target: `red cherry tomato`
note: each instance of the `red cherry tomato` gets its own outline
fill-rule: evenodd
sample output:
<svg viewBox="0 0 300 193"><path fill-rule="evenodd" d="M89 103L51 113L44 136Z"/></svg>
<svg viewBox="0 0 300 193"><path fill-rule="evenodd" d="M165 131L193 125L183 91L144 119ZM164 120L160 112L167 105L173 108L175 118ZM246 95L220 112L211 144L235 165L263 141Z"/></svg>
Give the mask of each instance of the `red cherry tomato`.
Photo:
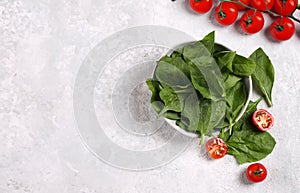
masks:
<svg viewBox="0 0 300 193"><path fill-rule="evenodd" d="M244 6L237 3L234 3L234 4L238 10L242 10L246 9ZM249 5L250 1L251 0L240 0L241 3L247 6ZM232 1L236 2L239 0L234 0Z"/></svg>
<svg viewBox="0 0 300 193"><path fill-rule="evenodd" d="M260 182L267 178L267 172L266 167L259 163L255 163L248 166L248 167L246 171L246 175L248 180L255 183L258 182Z"/></svg>
<svg viewBox="0 0 300 193"><path fill-rule="evenodd" d="M212 137L214 138L210 138L206 143L206 149L208 153L209 153L212 158L217 159L224 157L226 155L228 148L224 141L220 138L218 138Z"/></svg>
<svg viewBox="0 0 300 193"><path fill-rule="evenodd" d="M274 0L252 0L251 3L252 7L253 7L259 10L264 11L268 9L268 10L272 10L270 9L272 8L274 4Z"/></svg>
<svg viewBox="0 0 300 193"><path fill-rule="evenodd" d="M254 112L252 116L252 121L255 126L260 130L262 131L266 131L270 129L274 124L274 119L272 115L267 111L263 109L259 109Z"/></svg>
<svg viewBox="0 0 300 193"><path fill-rule="evenodd" d="M282 17L277 19L271 24L270 31L273 38L279 41L284 41L290 39L293 35L295 31L295 27L294 22L290 19L286 17Z"/></svg>
<svg viewBox="0 0 300 193"><path fill-rule="evenodd" d="M229 2L222 2L216 7L215 12L215 17L218 22L222 25L227 26L232 24L233 23L234 23L238 16L238 11L234 4Z"/></svg>
<svg viewBox="0 0 300 193"><path fill-rule="evenodd" d="M207 12L211 9L212 5L212 0L190 0L190 5L193 10L199 13L203 14Z"/></svg>
<svg viewBox="0 0 300 193"><path fill-rule="evenodd" d="M240 20L240 25L243 30L244 31L250 34L256 33L262 29L264 25L264 18L261 12L257 10L256 11L252 10L247 10L242 16Z"/></svg>
<svg viewBox="0 0 300 193"><path fill-rule="evenodd" d="M283 16L287 16L291 14L296 8L298 4L298 0L275 0L274 3L274 8L277 13Z"/></svg>

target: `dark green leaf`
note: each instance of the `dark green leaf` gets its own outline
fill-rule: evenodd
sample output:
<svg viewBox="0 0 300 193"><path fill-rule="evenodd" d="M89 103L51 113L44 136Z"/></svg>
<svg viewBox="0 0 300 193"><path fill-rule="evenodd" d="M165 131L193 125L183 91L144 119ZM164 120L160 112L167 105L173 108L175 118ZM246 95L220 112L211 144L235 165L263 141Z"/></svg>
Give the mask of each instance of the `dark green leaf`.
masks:
<svg viewBox="0 0 300 193"><path fill-rule="evenodd" d="M182 117L183 116L189 119L189 125L188 130L191 131L197 131L199 119L199 103L197 95L195 93L188 96L187 97L184 101L184 105L182 113Z"/></svg>
<svg viewBox="0 0 300 193"><path fill-rule="evenodd" d="M223 78L218 66L217 65L213 57L209 57L203 56L198 58L194 58L188 65L189 66L191 79L194 86L201 94L204 98L215 100L218 100L225 97L225 90Z"/></svg>
<svg viewBox="0 0 300 193"><path fill-rule="evenodd" d="M235 86L238 82L242 80L243 79L239 76L233 75L234 74L229 74L226 78L224 84L226 89L229 89Z"/></svg>
<svg viewBox="0 0 300 193"><path fill-rule="evenodd" d="M245 122L240 130L234 130L232 135L226 143L228 147L228 151L227 153L236 157L240 164L246 163L249 162L255 162L260 160L264 158L272 152L274 147L276 143L273 137L267 132L262 132L257 129L254 125L248 122Z"/></svg>
<svg viewBox="0 0 300 193"><path fill-rule="evenodd" d="M159 95L164 104L164 106L159 115L160 116L167 111L172 110L170 111L180 112L182 111L182 107L183 101L181 102L179 97L178 96L170 87L165 87L167 88L163 88L159 93Z"/></svg>
<svg viewBox="0 0 300 193"><path fill-rule="evenodd" d="M266 99L269 106L272 106L272 90L274 82L274 78L275 74L273 66L269 58L261 48L259 48L251 54L250 58L255 61L256 65L256 68L252 76L255 84L256 84L264 95Z"/></svg>
<svg viewBox="0 0 300 193"><path fill-rule="evenodd" d="M183 49L183 56L186 62L187 61L191 61L196 58L203 57L201 56L206 56L210 57L211 55L210 51L208 50L204 44L199 41L186 45Z"/></svg>
<svg viewBox="0 0 300 193"><path fill-rule="evenodd" d="M162 103L160 98L159 93L160 92L162 88L158 81L152 79L148 79L146 82L146 83L151 91L152 93L151 100L151 104L153 108L156 112L160 112L161 111L163 107L163 103Z"/></svg>
<svg viewBox="0 0 300 193"><path fill-rule="evenodd" d="M233 62L236 56L236 52L227 52L221 55L222 56L217 57L217 61L218 61L220 67L226 66L225 67L231 72L233 72Z"/></svg>
<svg viewBox="0 0 300 193"><path fill-rule="evenodd" d="M212 54L214 53L215 41L215 34L213 30L212 32L211 32L204 37L200 42L204 44L205 46L210 52Z"/></svg>
<svg viewBox="0 0 300 193"><path fill-rule="evenodd" d="M255 70L256 66L256 64L253 60L240 55L236 55L232 63L232 72L237 75L247 77L252 75Z"/></svg>

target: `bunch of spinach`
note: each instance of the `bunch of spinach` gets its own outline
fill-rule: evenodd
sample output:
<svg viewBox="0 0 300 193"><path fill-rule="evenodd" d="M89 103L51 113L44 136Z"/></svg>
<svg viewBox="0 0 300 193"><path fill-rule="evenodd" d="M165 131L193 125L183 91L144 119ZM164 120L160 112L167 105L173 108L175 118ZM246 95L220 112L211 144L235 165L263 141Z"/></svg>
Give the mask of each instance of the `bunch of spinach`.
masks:
<svg viewBox="0 0 300 193"><path fill-rule="evenodd" d="M188 131L197 133L201 138L200 144L202 144L205 136L210 136L215 128L221 129L223 138L227 143L229 149L228 153L234 155L242 163L261 159L270 153L275 145L270 134L261 134L255 131L252 125L245 121L254 108L253 105L258 103L250 103L247 110L241 119L237 122L238 117L247 100L247 93L244 78L251 76L270 106L272 105L271 95L274 79L274 70L271 62L268 57L260 47L248 58L240 55L219 44L215 43L214 32L210 32L202 40L190 43L183 47L173 51L170 55L163 56L158 62L152 78L145 81L152 92L151 103L155 111L161 116L174 120L179 127ZM269 143L259 146L252 145L257 137L257 140L268 139ZM225 132L225 128L230 128ZM244 140L242 144L240 140Z"/></svg>

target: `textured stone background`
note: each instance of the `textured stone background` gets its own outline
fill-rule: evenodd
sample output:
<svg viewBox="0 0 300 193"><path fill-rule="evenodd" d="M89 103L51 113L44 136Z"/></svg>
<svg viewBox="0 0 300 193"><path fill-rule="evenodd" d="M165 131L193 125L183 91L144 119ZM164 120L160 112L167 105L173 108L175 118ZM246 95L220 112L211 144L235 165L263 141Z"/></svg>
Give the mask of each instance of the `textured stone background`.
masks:
<svg viewBox="0 0 300 193"><path fill-rule="evenodd" d="M189 10L187 2L183 0L172 1L168 0L128 0L124 1L90 0L0 0L0 151L0 193L7 193L78 193L194 193L198 192L209 193L237 192L296 193L300 191L300 156L299 152L300 138L299 126L300 98L300 55L299 51L300 39L299 25L297 26L298 34L284 44L271 41L264 32L252 36L241 35L235 26L220 27L211 22L210 15L197 15ZM243 182L242 174L248 164L239 166L231 156L215 161L209 160L202 155L196 139L189 148L176 159L163 167L147 171L136 172L117 169L105 164L90 153L83 143L77 131L73 113L72 95L75 78L81 63L92 48L103 39L120 30L130 27L149 24L167 26L183 31L198 39L215 29L217 41L244 55L248 55L260 45L272 59L276 72L276 82L273 95L274 105L270 111L275 115L276 123L271 132L278 142L272 154L262 161L269 170L268 180L260 184L248 184ZM271 18L266 17L268 24Z"/></svg>

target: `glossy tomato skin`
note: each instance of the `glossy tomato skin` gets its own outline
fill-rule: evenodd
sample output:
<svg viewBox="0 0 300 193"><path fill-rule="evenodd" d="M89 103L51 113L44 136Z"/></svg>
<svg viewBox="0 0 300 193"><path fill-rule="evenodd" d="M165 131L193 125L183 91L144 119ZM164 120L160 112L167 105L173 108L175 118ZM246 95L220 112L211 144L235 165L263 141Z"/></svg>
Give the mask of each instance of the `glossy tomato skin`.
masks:
<svg viewBox="0 0 300 193"><path fill-rule="evenodd" d="M212 7L212 0L190 0L190 5L192 9L196 12L203 14L208 12Z"/></svg>
<svg viewBox="0 0 300 193"><path fill-rule="evenodd" d="M264 109L259 109L255 111L252 116L252 121L255 126L260 130L262 131L266 131L270 129L274 124L274 119L272 115L267 111Z"/></svg>
<svg viewBox="0 0 300 193"><path fill-rule="evenodd" d="M259 10L264 11L268 9L269 10L271 10L274 4L274 0L251 0L251 5L255 8Z"/></svg>
<svg viewBox="0 0 300 193"><path fill-rule="evenodd" d="M246 171L246 176L249 181L254 183L261 182L266 179L267 175L267 170L264 165L263 165L259 163L255 163L250 165L249 165Z"/></svg>
<svg viewBox="0 0 300 193"><path fill-rule="evenodd" d="M291 14L296 8L298 4L298 0L274 0L274 8L277 13L283 16L287 16Z"/></svg>
<svg viewBox="0 0 300 193"><path fill-rule="evenodd" d="M222 139L217 137L212 137L214 138L210 138L206 143L206 149L210 156L214 159L218 159L224 157L226 155L228 148L226 144Z"/></svg>
<svg viewBox="0 0 300 193"><path fill-rule="evenodd" d="M280 41L285 41L291 38L293 35L295 31L295 27L294 22L290 19L286 17L282 17L277 19L271 24L270 29L271 34L274 39Z"/></svg>
<svg viewBox="0 0 300 193"><path fill-rule="evenodd" d="M234 4L238 10L244 10L247 9L243 6L237 3ZM240 2L247 6L249 5L250 1L251 0L240 0ZM234 0L232 1L236 2L239 0Z"/></svg>
<svg viewBox="0 0 300 193"><path fill-rule="evenodd" d="M240 25L244 32L245 31L247 33L252 34L256 33L262 29L264 25L264 19L263 15L260 11L248 10L242 16L240 20Z"/></svg>
<svg viewBox="0 0 300 193"><path fill-rule="evenodd" d="M216 7L215 12L215 17L218 22L222 25L227 26L232 24L233 23L234 23L238 16L238 11L234 4L229 2L222 2Z"/></svg>

